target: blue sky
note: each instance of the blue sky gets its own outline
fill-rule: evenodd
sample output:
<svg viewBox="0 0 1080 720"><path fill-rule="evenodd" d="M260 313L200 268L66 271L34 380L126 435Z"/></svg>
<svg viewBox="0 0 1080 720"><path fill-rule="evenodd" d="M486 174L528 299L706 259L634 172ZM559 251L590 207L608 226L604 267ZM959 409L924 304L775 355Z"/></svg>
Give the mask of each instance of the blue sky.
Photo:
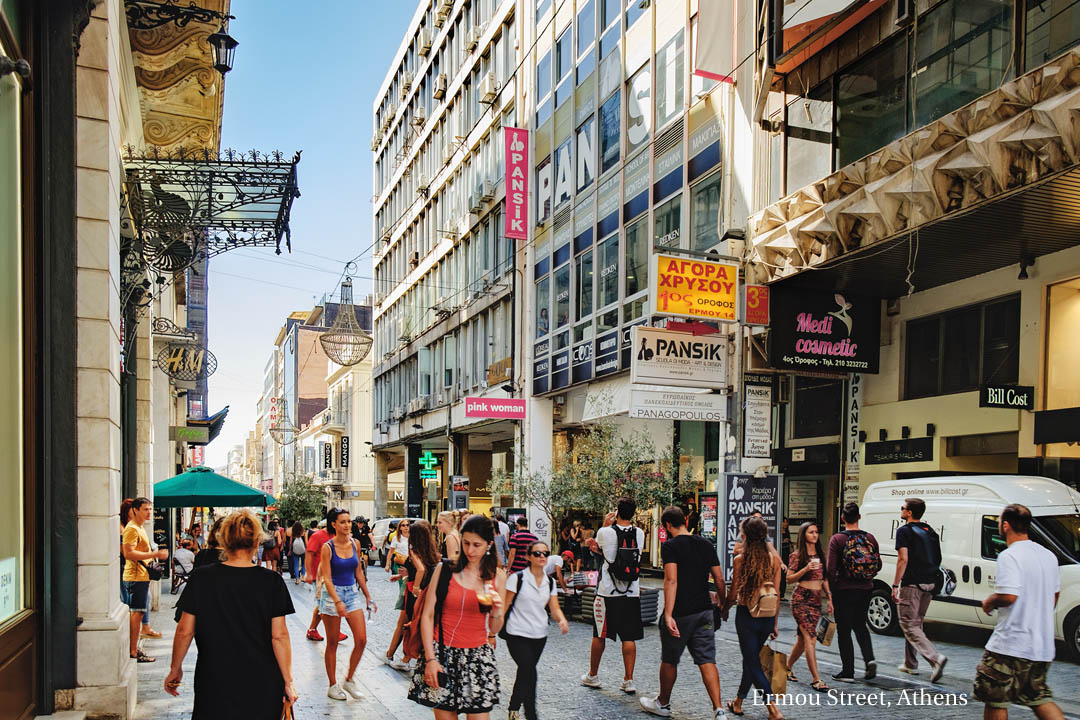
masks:
<svg viewBox="0 0 1080 720"><path fill-rule="evenodd" d="M339 0L298 3L281 0L233 0L230 32L239 42L234 69L226 76L222 147L303 153L297 172L302 196L295 201L292 214L292 254L274 255L273 249L237 249L212 259L209 278L209 347L218 359L218 370L209 380L209 412L229 404L231 411L220 435L207 449L207 465L224 465L229 448L244 441L256 418L255 406L262 389L263 371L277 333L290 311L310 309L322 295L333 293L344 263L371 245L372 153L372 102L417 5L410 1ZM358 299L371 291L371 254L360 259L354 293Z"/></svg>

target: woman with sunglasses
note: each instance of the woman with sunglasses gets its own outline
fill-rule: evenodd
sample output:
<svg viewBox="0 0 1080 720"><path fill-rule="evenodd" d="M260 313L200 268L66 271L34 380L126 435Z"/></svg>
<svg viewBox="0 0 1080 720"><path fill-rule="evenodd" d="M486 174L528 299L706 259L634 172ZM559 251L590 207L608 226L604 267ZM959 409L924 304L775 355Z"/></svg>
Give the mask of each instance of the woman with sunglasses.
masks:
<svg viewBox="0 0 1080 720"><path fill-rule="evenodd" d="M512 693L508 705L508 720L518 720L520 708L524 705L525 719L537 720L536 703L537 665L546 643L548 628L548 617L544 608L549 609L564 635L569 631L568 623L559 605L556 584L546 571L547 560L550 554L548 545L540 540L530 544L527 550L528 567L512 574L507 579L503 602L506 610L503 636L507 643L507 647L518 668Z"/></svg>

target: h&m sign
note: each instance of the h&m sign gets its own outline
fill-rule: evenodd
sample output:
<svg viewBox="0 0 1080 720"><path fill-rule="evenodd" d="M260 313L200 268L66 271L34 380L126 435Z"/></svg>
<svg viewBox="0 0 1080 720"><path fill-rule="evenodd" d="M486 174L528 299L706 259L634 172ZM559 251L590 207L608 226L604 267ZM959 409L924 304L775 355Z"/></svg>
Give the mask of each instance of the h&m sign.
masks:
<svg viewBox="0 0 1080 720"><path fill-rule="evenodd" d="M1029 386L1000 385L998 386L982 386L980 390L979 405L981 407L1034 410L1034 386Z"/></svg>

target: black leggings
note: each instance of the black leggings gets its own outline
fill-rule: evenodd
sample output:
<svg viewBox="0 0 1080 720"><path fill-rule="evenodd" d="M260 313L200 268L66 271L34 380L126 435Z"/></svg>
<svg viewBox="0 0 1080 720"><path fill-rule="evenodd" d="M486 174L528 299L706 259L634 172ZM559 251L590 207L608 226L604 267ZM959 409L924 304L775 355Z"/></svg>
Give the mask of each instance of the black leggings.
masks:
<svg viewBox="0 0 1080 720"><path fill-rule="evenodd" d="M737 608L735 624L741 652L743 665L741 679L737 694L738 699L746 699L752 684L768 696L772 694L771 685L763 670L759 654L773 630L776 621L775 617L767 617L753 618L746 606L740 605Z"/></svg>
<svg viewBox="0 0 1080 720"><path fill-rule="evenodd" d="M842 663L842 675L849 677L854 676L854 649L851 637L853 631L861 650L864 662L875 660L870 633L866 623L871 590L834 590L834 604L838 645Z"/></svg>
<svg viewBox="0 0 1080 720"><path fill-rule="evenodd" d="M508 650L517 666L517 672L513 689L508 705L508 710L518 710L523 704L526 720L537 720L536 703L537 669L538 662L546 644L547 637L536 639L512 635L507 635L506 641Z"/></svg>

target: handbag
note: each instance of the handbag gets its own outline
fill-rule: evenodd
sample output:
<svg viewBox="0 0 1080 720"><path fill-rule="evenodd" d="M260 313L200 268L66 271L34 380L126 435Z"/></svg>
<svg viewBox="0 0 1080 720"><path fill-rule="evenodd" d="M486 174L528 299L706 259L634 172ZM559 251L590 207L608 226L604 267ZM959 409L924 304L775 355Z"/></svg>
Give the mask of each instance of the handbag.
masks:
<svg viewBox="0 0 1080 720"><path fill-rule="evenodd" d="M787 687L787 654L776 649L770 643L766 643L758 654L764 674L769 678L771 690L774 695L781 695L786 693Z"/></svg>
<svg viewBox="0 0 1080 720"><path fill-rule="evenodd" d="M819 619L816 630L816 635L818 642L825 646L830 646L834 637L836 628L836 624L834 619L826 615L822 615Z"/></svg>
<svg viewBox="0 0 1080 720"><path fill-rule="evenodd" d="M158 581L162 579L163 575L163 566L156 561L149 562L149 564L143 561L136 561L146 570L151 581Z"/></svg>

